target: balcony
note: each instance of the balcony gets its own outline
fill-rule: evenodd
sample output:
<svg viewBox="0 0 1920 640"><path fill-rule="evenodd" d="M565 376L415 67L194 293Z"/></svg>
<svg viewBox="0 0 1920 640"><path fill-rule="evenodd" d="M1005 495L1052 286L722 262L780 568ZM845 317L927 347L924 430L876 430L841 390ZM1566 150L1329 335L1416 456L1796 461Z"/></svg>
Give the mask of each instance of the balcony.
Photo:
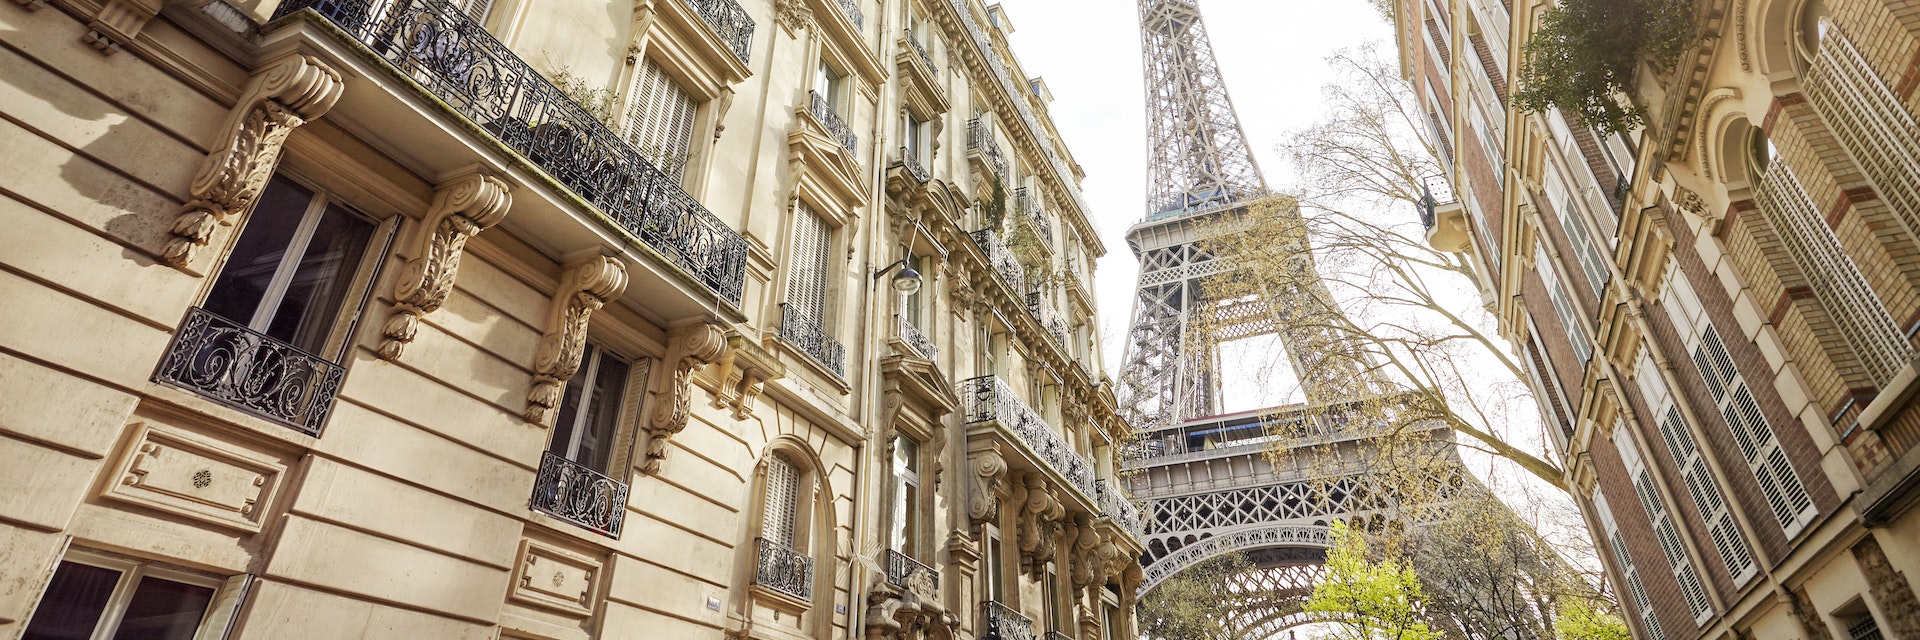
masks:
<svg viewBox="0 0 1920 640"><path fill-rule="evenodd" d="M1069 332L1067 326L1052 306L1045 301L1041 291L1029 291L1027 295L1026 302L1028 311L1057 345L1066 350L1069 344Z"/></svg>
<svg viewBox="0 0 1920 640"><path fill-rule="evenodd" d="M1074 640L1070 636L1062 632L1056 631L1049 631L1044 635L1044 640Z"/></svg>
<svg viewBox="0 0 1920 640"><path fill-rule="evenodd" d="M1020 187L1014 191L1014 201L1016 213L1030 224L1036 236L1041 240L1042 244L1050 250L1054 247L1051 222L1045 215L1044 208L1028 187Z"/></svg>
<svg viewBox="0 0 1920 640"><path fill-rule="evenodd" d="M904 554L888 549L885 556L885 564L886 578L888 583L901 588L907 588L918 575L926 575L932 588L937 590L939 583L939 573L933 569Z"/></svg>
<svg viewBox="0 0 1920 640"><path fill-rule="evenodd" d="M900 162L896 165L903 168L908 175L912 177L915 182L922 185L926 184L930 179L930 174L927 169L922 166L917 152L907 147L900 147Z"/></svg>
<svg viewBox="0 0 1920 640"><path fill-rule="evenodd" d="M929 75L937 75L939 70L933 61L930 55L923 45L923 44L916 40L911 30L907 30L904 35L905 40L911 49L915 52L920 63L924 65Z"/></svg>
<svg viewBox="0 0 1920 640"><path fill-rule="evenodd" d="M547 451L543 456L530 501L532 508L581 527L617 539L620 533L627 504L628 490L627 484L573 461Z"/></svg>
<svg viewBox="0 0 1920 640"><path fill-rule="evenodd" d="M686 0L744 65L749 61L752 36L755 29L755 23L740 4L734 0Z"/></svg>
<svg viewBox="0 0 1920 640"><path fill-rule="evenodd" d="M836 376L845 377L845 347L826 332L822 326L793 303L782 303L781 310L780 336L810 358Z"/></svg>
<svg viewBox="0 0 1920 640"><path fill-rule="evenodd" d="M837 0L838 4L856 29L864 29L864 15L859 6L857 0Z"/></svg>
<svg viewBox="0 0 1920 640"><path fill-rule="evenodd" d="M1092 463L1078 453L1008 386L995 376L982 376L962 381L960 391L964 422L969 425L997 424L1000 430L1010 434L1034 454L1036 459L1090 499L1094 494Z"/></svg>
<svg viewBox="0 0 1920 640"><path fill-rule="evenodd" d="M990 600L981 602L981 612L979 626L979 640L1036 640L1032 620L1000 602Z"/></svg>
<svg viewBox="0 0 1920 640"><path fill-rule="evenodd" d="M1441 175L1432 175L1423 179L1422 197L1416 206L1421 222L1425 228L1428 244L1437 250L1452 253L1464 252L1470 249L1470 245L1463 206L1456 197L1450 183Z"/></svg>
<svg viewBox="0 0 1920 640"><path fill-rule="evenodd" d="M275 19L310 8L424 90L604 214L617 225L732 305L741 303L747 251L746 242L614 132L552 85L546 78L459 9L438 0L290 0L276 11ZM731 0L694 0L692 5L711 21L724 20L723 39L733 30L736 52L744 58L753 23Z"/></svg>
<svg viewBox="0 0 1920 640"><path fill-rule="evenodd" d="M779 594L791 597L803 602L811 602L814 577L814 559L800 553L789 546L775 543L763 538L756 538L757 562L753 584Z"/></svg>
<svg viewBox="0 0 1920 640"><path fill-rule="evenodd" d="M856 152L858 144L858 137L851 128L840 116L828 100L816 91L810 91L810 113L823 127L834 138L850 153Z"/></svg>
<svg viewBox="0 0 1920 640"><path fill-rule="evenodd" d="M980 230L970 234L976 244L986 256L990 267L1003 278L1003 282L1015 292L1026 291L1026 286L1024 269L1017 258L998 238L992 230Z"/></svg>
<svg viewBox="0 0 1920 640"><path fill-rule="evenodd" d="M991 125L976 117L968 122L968 151L969 159L981 165L978 169L989 173L995 178L1004 179L1007 175L1007 165L1004 153L999 146Z"/></svg>
<svg viewBox="0 0 1920 640"><path fill-rule="evenodd" d="M923 358L930 361L937 361L939 352L938 347L905 316L896 313L895 317L898 336L906 345Z"/></svg>
<svg viewBox="0 0 1920 640"><path fill-rule="evenodd" d="M345 376L344 367L195 306L188 310L152 377L153 381L184 389L206 398L318 438Z"/></svg>
<svg viewBox="0 0 1920 640"><path fill-rule="evenodd" d="M1109 518L1123 530L1133 534L1136 538L1141 536L1142 530L1141 514L1129 497L1110 480L1102 479L1095 482L1094 487L1095 501L1104 516Z"/></svg>

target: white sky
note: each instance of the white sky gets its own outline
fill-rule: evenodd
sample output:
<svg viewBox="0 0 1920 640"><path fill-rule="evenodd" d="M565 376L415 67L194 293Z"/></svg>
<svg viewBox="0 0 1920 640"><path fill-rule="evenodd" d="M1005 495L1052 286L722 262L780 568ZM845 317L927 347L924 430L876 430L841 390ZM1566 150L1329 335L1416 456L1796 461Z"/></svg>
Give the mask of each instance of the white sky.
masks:
<svg viewBox="0 0 1920 640"><path fill-rule="evenodd" d="M1136 2L1128 0L1000 0L1014 28L1012 46L1027 74L1044 78L1054 96L1050 112L1066 144L1087 174L1083 189L1109 254L1097 262L1095 279L1106 365L1116 380L1133 311L1132 296L1139 264L1124 242L1125 230L1144 215L1147 157L1139 28ZM1279 187L1292 181L1275 148L1287 132L1310 125L1321 116L1321 88L1331 77L1324 58L1336 50L1376 42L1391 50L1392 28L1363 0L1312 1L1198 0L1222 72L1255 156L1270 186ZM1285 383L1227 389L1229 411L1258 408L1298 399L1296 385ZM1234 354L1227 354L1226 370L1234 370Z"/></svg>

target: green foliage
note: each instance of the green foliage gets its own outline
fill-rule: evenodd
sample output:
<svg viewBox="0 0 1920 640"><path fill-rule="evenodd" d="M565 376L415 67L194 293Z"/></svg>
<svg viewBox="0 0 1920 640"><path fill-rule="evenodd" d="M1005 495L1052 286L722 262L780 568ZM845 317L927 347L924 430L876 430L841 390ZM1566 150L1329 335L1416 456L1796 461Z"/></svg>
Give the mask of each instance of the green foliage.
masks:
<svg viewBox="0 0 1920 640"><path fill-rule="evenodd" d="M1697 38L1698 30L1691 0L1566 0L1544 13L1540 26L1525 47L1525 59L1515 100L1521 108L1538 113L1555 106L1589 126L1606 132L1623 133L1644 124L1645 107L1623 103L1623 96L1631 96L1637 63L1644 60L1658 69L1670 68L1679 55Z"/></svg>
<svg viewBox="0 0 1920 640"><path fill-rule="evenodd" d="M1391 556L1377 562L1371 559L1365 534L1348 528L1344 522L1335 520L1332 527L1332 545L1328 553L1325 578L1305 604L1304 610L1314 621L1335 623L1337 630L1332 637L1348 640L1437 640L1442 637L1422 620L1423 599L1419 577L1409 563Z"/></svg>
<svg viewBox="0 0 1920 640"><path fill-rule="evenodd" d="M987 229L998 230L1004 218L1007 207L1007 196L1003 179L996 176L993 183L993 190L991 200L981 204L984 221Z"/></svg>
<svg viewBox="0 0 1920 640"><path fill-rule="evenodd" d="M617 132L618 128L614 116L615 93L610 89L596 86L585 78L574 73L570 67L561 65L548 76L550 80L561 92L596 119Z"/></svg>
<svg viewBox="0 0 1920 640"><path fill-rule="evenodd" d="M1199 564L1166 580L1142 598L1136 609L1142 637L1160 640L1229 640L1239 637L1222 624L1219 614L1223 613L1222 602L1234 597L1227 592L1226 580L1233 575L1253 568L1252 564L1241 554L1228 554Z"/></svg>
<svg viewBox="0 0 1920 640"><path fill-rule="evenodd" d="M1574 598L1566 600L1561 606L1554 628L1561 640L1630 640L1630 631L1622 619L1615 615L1601 610L1590 600Z"/></svg>

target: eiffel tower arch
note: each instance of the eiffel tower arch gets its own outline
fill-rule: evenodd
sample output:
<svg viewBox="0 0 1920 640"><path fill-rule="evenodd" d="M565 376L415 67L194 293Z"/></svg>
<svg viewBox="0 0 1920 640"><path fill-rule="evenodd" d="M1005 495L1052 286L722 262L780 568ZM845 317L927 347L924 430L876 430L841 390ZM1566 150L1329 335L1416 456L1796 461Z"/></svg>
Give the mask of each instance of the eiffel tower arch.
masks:
<svg viewBox="0 0 1920 640"><path fill-rule="evenodd" d="M1252 156L1222 79L1195 0L1139 0L1147 98L1150 176L1145 217L1126 232L1129 246L1141 264L1120 386L1121 404L1139 436L1127 455L1128 486L1146 516L1143 596L1170 578L1217 557L1237 552L1252 561L1254 569L1231 576L1233 598L1220 613L1233 628L1274 636L1305 621L1300 609L1323 574L1331 523L1339 519L1371 528L1396 514L1395 487L1384 486L1365 465L1373 456L1374 432L1342 407L1390 405L1405 398L1370 376L1362 350L1327 322L1293 322L1302 314L1340 314L1304 246L1288 253L1296 286L1221 301L1208 298L1208 282L1232 274L1239 266L1204 250L1205 236L1242 217L1270 192ZM1308 403L1225 415L1224 381L1240 372L1222 371L1218 353L1223 342L1273 335L1285 349ZM1275 457L1268 454L1283 426L1289 442L1311 445L1314 455ZM1446 460L1457 462L1448 430L1437 422L1423 427ZM1283 224L1302 224L1297 207L1263 204ZM1456 471L1435 482L1464 480Z"/></svg>

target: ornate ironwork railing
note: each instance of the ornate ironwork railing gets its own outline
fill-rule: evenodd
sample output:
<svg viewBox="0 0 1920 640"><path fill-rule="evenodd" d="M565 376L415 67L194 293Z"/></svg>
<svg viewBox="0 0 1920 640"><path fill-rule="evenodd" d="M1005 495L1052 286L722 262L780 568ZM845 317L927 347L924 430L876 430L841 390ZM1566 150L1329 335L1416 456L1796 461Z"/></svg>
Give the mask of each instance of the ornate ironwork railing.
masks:
<svg viewBox="0 0 1920 640"><path fill-rule="evenodd" d="M930 175L927 169L922 166L916 153L904 146L900 148L900 160L898 164L903 167L910 176L918 183L925 184L930 180Z"/></svg>
<svg viewBox="0 0 1920 640"><path fill-rule="evenodd" d="M995 376L982 376L962 381L960 391L963 415L967 424L996 422L1035 452L1041 460L1089 498L1094 497L1092 463L1078 453L1005 383Z"/></svg>
<svg viewBox="0 0 1920 640"><path fill-rule="evenodd" d="M1032 620L1004 604L997 601L988 600L981 602L980 640L1036 640Z"/></svg>
<svg viewBox="0 0 1920 640"><path fill-rule="evenodd" d="M1017 213L1032 224L1035 235L1050 249L1054 246L1051 221L1045 215L1044 209L1030 187L1021 187L1014 190L1014 208Z"/></svg>
<svg viewBox="0 0 1920 640"><path fill-rule="evenodd" d="M587 529L615 538L619 537L626 507L629 488L627 484L550 451L544 453L530 502L532 508Z"/></svg>
<svg viewBox="0 0 1920 640"><path fill-rule="evenodd" d="M858 0L838 0L839 5L847 16L857 29L864 29L864 15L859 5Z"/></svg>
<svg viewBox="0 0 1920 640"><path fill-rule="evenodd" d="M885 556L886 580L894 586L905 588L914 575L924 573L929 577L933 587L937 589L939 582L939 572L898 551L888 549Z"/></svg>
<svg viewBox="0 0 1920 640"><path fill-rule="evenodd" d="M837 376L845 377L845 347L826 332L821 325L792 303L782 303L781 310L780 336Z"/></svg>
<svg viewBox="0 0 1920 640"><path fill-rule="evenodd" d="M895 314L896 324L899 337L912 349L927 360L937 360L939 351L937 346L905 315Z"/></svg>
<svg viewBox="0 0 1920 640"><path fill-rule="evenodd" d="M976 244L986 255L989 263L1014 291L1024 291L1026 287L1024 269L1018 260L998 238L991 229L972 232L971 236Z"/></svg>
<svg viewBox="0 0 1920 640"><path fill-rule="evenodd" d="M1109 480L1102 479L1096 481L1094 485L1095 500L1104 515L1110 518L1124 530L1133 534L1137 537L1143 533L1141 515L1138 508L1129 497Z"/></svg>
<svg viewBox="0 0 1920 640"><path fill-rule="evenodd" d="M756 538L757 562L754 584L804 600L811 600L814 580L814 559L805 555L786 545L777 544L764 538Z"/></svg>
<svg viewBox="0 0 1920 640"><path fill-rule="evenodd" d="M748 247L743 239L625 141L460 10L440 0L290 0L276 10L276 19L304 9L314 10L403 74L549 175L732 304L741 302ZM732 0L697 0L694 6L732 4Z"/></svg>
<svg viewBox="0 0 1920 640"><path fill-rule="evenodd" d="M736 0L687 0L689 4L727 45L743 64L749 62L752 38L755 28L755 22Z"/></svg>
<svg viewBox="0 0 1920 640"><path fill-rule="evenodd" d="M1049 631L1044 635L1044 640L1073 640L1071 637L1064 633L1059 631Z"/></svg>
<svg viewBox="0 0 1920 640"><path fill-rule="evenodd" d="M319 436L345 375L344 367L203 309L192 306L182 320L152 379L283 425L312 436Z"/></svg>
<svg viewBox="0 0 1920 640"><path fill-rule="evenodd" d="M929 75L937 76L939 71L938 67L934 63L931 56L922 43L915 38L911 30L906 30L903 35L905 41L909 44L910 48L916 52L920 61L924 64Z"/></svg>
<svg viewBox="0 0 1920 640"><path fill-rule="evenodd" d="M1065 349L1069 344L1069 332L1065 323L1053 307L1045 301L1041 291L1028 291L1026 301L1028 311L1049 335L1055 340L1057 345Z"/></svg>
<svg viewBox="0 0 1920 640"><path fill-rule="evenodd" d="M1007 165L1004 154L997 143L996 137L991 126L979 118L969 119L968 132L968 150L979 152L993 170L995 176L1003 178L1007 176Z"/></svg>
<svg viewBox="0 0 1920 640"><path fill-rule="evenodd" d="M1419 217L1425 229L1431 230L1436 223L1436 215L1435 210L1437 206L1454 203L1456 199L1452 186L1444 175L1436 174L1422 178L1422 195L1416 206Z"/></svg>
<svg viewBox="0 0 1920 640"><path fill-rule="evenodd" d="M810 105L810 113L848 152L857 152L858 137L840 116L828 100L816 91L810 91L811 100Z"/></svg>

